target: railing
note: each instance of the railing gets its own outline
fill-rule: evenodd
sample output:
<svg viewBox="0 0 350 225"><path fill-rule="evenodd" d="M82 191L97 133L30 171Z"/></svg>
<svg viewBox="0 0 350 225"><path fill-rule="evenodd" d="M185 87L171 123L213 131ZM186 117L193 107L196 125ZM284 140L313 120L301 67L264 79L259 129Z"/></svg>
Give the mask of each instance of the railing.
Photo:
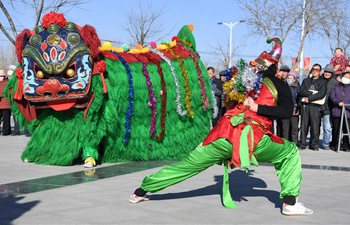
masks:
<svg viewBox="0 0 350 225"><path fill-rule="evenodd" d="M344 107L350 106L350 104L344 104L342 108L341 115L341 117L339 129L339 134L338 141L337 152L339 152L341 144L341 142L344 136L348 136L350 139L350 132L349 128L348 119L346 113L346 108ZM343 126L344 120L345 118L346 132L345 134L343 131Z"/></svg>

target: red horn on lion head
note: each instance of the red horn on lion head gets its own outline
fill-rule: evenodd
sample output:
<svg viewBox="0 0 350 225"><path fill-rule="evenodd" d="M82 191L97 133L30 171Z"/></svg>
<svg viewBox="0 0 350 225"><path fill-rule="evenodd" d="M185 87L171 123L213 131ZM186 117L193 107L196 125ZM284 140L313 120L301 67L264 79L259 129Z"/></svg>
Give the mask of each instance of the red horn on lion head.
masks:
<svg viewBox="0 0 350 225"><path fill-rule="evenodd" d="M24 47L31 36L31 31L29 29L25 29L18 35L17 35L15 44L15 48L18 61L19 62L23 61L22 60L22 52L24 48Z"/></svg>

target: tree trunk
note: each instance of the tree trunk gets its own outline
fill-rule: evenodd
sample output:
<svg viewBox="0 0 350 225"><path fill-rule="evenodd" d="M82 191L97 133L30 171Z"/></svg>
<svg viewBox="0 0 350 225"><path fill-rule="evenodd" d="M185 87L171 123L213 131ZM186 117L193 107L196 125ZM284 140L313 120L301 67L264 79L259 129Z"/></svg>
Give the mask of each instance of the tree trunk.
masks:
<svg viewBox="0 0 350 225"><path fill-rule="evenodd" d="M41 15L42 13L45 0L42 0L40 4L39 10L36 12L37 16L34 28L38 26L40 21Z"/></svg>

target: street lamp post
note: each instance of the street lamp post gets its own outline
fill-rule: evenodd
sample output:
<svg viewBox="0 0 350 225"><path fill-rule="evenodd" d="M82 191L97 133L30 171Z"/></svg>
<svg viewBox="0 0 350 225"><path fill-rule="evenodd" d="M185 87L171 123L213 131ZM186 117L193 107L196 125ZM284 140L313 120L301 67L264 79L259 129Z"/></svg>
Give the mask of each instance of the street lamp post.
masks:
<svg viewBox="0 0 350 225"><path fill-rule="evenodd" d="M230 31L229 49L229 66L231 69L232 61L232 31L233 27L240 23L245 22L245 20L239 20L241 21L233 22L219 22L216 24L220 25L224 25L228 27L229 27Z"/></svg>
<svg viewBox="0 0 350 225"><path fill-rule="evenodd" d="M303 60L304 62L303 53L303 47L301 50L299 65L298 64L299 68L299 76L302 81L303 79L303 74L304 64ZM305 14L306 0L303 0L303 5L302 20L302 24L301 39L302 42L302 39L304 35L305 29L304 31L305 27ZM300 84L301 86L301 81Z"/></svg>

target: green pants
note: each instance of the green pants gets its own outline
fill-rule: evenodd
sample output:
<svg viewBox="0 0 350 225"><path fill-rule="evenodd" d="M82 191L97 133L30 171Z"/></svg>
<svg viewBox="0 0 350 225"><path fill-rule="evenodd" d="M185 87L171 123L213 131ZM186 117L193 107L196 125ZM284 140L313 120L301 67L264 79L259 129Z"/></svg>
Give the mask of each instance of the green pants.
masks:
<svg viewBox="0 0 350 225"><path fill-rule="evenodd" d="M148 192L156 192L177 183L187 179L201 172L211 166L221 162L232 157L232 144L225 139L219 139L208 145L204 146L200 144L186 157L180 161L162 168L160 171L145 177L142 183L141 188ZM299 151L295 144L284 139L284 144L275 143L265 134L254 151L258 162L265 162L274 164L275 169L281 186L281 190L280 197L289 196L298 196L300 188L302 176L301 173L301 165Z"/></svg>

